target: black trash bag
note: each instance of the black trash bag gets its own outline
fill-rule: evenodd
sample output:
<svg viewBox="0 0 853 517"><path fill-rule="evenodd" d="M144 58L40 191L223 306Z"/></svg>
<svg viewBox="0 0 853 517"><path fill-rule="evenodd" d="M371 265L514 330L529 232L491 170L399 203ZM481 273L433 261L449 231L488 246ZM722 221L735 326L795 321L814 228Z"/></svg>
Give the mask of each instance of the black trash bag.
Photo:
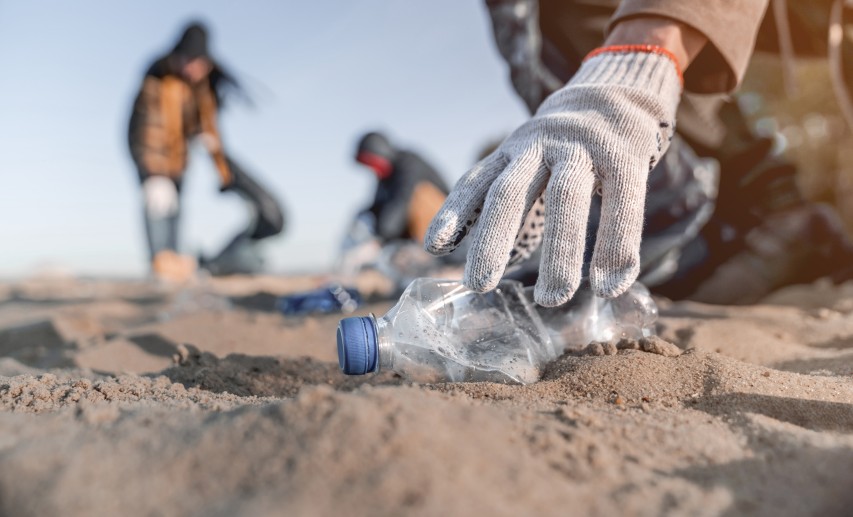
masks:
<svg viewBox="0 0 853 517"><path fill-rule="evenodd" d="M245 201L250 212L250 220L247 228L240 232L217 254L211 259L200 257L200 266L216 276L236 274L252 274L261 272L264 266L264 262L258 242L283 232L285 228L285 218L279 202L241 167L230 158L226 158L233 179L230 185L223 188L223 192L235 192Z"/></svg>

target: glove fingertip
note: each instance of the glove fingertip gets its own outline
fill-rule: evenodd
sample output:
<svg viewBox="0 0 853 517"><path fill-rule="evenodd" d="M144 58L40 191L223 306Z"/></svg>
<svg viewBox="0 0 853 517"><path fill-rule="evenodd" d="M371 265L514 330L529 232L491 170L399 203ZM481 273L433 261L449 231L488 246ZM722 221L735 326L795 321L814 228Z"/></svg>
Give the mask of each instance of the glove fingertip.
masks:
<svg viewBox="0 0 853 517"><path fill-rule="evenodd" d="M534 290L534 301L539 305L545 307L556 307L567 303L575 294L577 288L567 285L555 288L549 288L537 283Z"/></svg>
<svg viewBox="0 0 853 517"><path fill-rule="evenodd" d="M473 291L480 293L484 293L492 290L496 288L500 281L502 276L502 271L482 271L476 266L476 262L472 262L470 258L466 265L466 269L463 279L463 284Z"/></svg>
<svg viewBox="0 0 853 517"><path fill-rule="evenodd" d="M425 243L424 248L425 251L434 256L443 256L448 254L452 252L456 249L456 246L452 246L442 245L434 243Z"/></svg>
<svg viewBox="0 0 853 517"><path fill-rule="evenodd" d="M427 231L424 241L424 249L428 252L434 255L445 255L450 253L456 249L466 237L476 221L477 217L466 218L453 211L446 211L443 208L433 219Z"/></svg>
<svg viewBox="0 0 853 517"><path fill-rule="evenodd" d="M434 232L432 226L424 238L424 249L429 253L437 256L449 254L456 249L467 234L467 228L462 228L453 233L453 228L448 228L446 224Z"/></svg>
<svg viewBox="0 0 853 517"><path fill-rule="evenodd" d="M615 298L625 293L636 281L639 274L639 266L631 266L625 268L613 270L596 267L590 268L590 282L593 293L597 296L610 299Z"/></svg>

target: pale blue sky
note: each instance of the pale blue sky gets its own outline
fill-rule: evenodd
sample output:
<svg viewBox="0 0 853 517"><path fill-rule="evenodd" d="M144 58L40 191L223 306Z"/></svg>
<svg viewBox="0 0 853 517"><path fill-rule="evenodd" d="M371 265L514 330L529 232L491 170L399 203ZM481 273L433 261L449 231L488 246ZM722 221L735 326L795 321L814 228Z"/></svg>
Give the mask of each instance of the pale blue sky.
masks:
<svg viewBox="0 0 853 517"><path fill-rule="evenodd" d="M234 1L216 0L121 2L113 0L60 1L0 2L0 277L16 276L50 264L85 275L142 275L146 269L137 180L126 150L126 127L131 103L144 71L154 57L173 45L186 19L201 18L211 26L212 51L241 78L255 95L256 109L235 102L224 111L220 123L226 148L284 201L290 225L287 234L268 246L268 258L276 272L320 270L330 267L342 233L355 211L369 201L374 187L370 175L351 161L354 143L364 130L383 128L400 143L422 152L452 183L465 171L484 142L504 134L524 120L525 112L511 91L505 68L494 47L485 8L480 0L390 0ZM183 239L185 251L214 251L246 218L234 195L219 195L214 172L204 151L196 148L185 185Z"/></svg>

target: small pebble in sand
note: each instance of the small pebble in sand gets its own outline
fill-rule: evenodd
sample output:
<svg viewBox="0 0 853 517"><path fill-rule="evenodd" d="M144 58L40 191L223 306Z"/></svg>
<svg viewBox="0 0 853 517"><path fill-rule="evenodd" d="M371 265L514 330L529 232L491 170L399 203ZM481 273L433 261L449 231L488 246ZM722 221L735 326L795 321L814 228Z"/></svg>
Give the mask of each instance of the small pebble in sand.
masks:
<svg viewBox="0 0 853 517"><path fill-rule="evenodd" d="M640 350L640 345L638 341L634 339L623 338L616 345L619 350Z"/></svg>
<svg viewBox="0 0 853 517"><path fill-rule="evenodd" d="M603 344L599 342L592 342L587 345L587 347L582 351L582 355L595 356L604 356Z"/></svg>
<svg viewBox="0 0 853 517"><path fill-rule="evenodd" d="M641 339L640 342L641 349L646 352L662 355L666 357L677 357L681 355L682 351L677 346L662 339L656 336L649 336L651 337Z"/></svg>
<svg viewBox="0 0 853 517"><path fill-rule="evenodd" d="M639 340L629 339L623 339L618 342L616 346L619 350L641 350L645 352L660 355L667 357L679 357L683 351L675 345L657 336L650 336Z"/></svg>
<svg viewBox="0 0 853 517"><path fill-rule="evenodd" d="M615 344L607 342L590 342L582 351L582 355L595 356L616 355L618 350Z"/></svg>
<svg viewBox="0 0 853 517"><path fill-rule="evenodd" d="M618 343L606 342L591 342L579 352L581 356L609 356L616 355L619 350L638 350L668 357L676 357L681 355L682 350L675 345L663 339L656 336L652 336L638 340L623 338Z"/></svg>

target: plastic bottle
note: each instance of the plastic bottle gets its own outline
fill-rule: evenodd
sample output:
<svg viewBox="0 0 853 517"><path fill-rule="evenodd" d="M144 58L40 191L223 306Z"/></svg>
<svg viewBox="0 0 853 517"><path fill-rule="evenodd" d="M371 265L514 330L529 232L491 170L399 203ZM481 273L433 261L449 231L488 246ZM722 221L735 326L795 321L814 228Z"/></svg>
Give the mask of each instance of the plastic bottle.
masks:
<svg viewBox="0 0 853 517"><path fill-rule="evenodd" d="M515 281L502 281L495 290L483 294L470 291L457 281L422 279L412 282L392 309L383 317L353 317L342 320L338 326L337 341L340 367L345 374L359 375L391 369L408 379L420 382L484 381L527 384L538 380L541 368L569 347L585 345L592 341L609 341L624 338L638 338L650 335L657 316L657 308L643 285L637 283L627 293L611 301L594 297L588 289L579 291L570 303L559 308L545 309L533 303L532 291Z"/></svg>
<svg viewBox="0 0 853 517"><path fill-rule="evenodd" d="M346 288L338 284L333 284L328 286L310 291L280 297L276 302L276 308L282 313L289 316L296 316L314 314L328 314L336 312L351 313L363 303L360 293L355 288Z"/></svg>
<svg viewBox="0 0 853 517"><path fill-rule="evenodd" d="M581 287L569 303L559 307L547 308L536 305L537 313L542 319L556 348L562 352L566 350L581 348L592 342L616 342L623 338L636 339L653 336L658 315L658 309L647 288L638 281L622 295L613 299L606 299L595 296L586 284ZM527 292L531 300L533 295L532 286Z"/></svg>

